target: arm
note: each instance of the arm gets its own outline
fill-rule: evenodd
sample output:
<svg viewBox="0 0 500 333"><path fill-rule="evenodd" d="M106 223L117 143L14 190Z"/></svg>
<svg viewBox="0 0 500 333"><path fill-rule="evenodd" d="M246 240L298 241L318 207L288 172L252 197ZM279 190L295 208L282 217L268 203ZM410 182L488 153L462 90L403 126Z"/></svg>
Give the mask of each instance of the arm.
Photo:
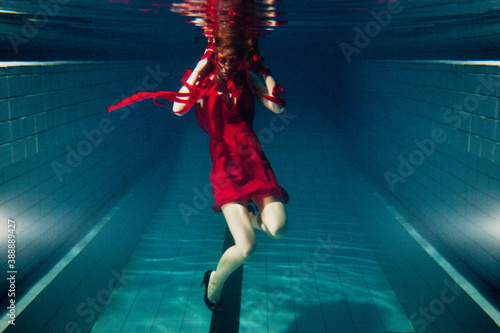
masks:
<svg viewBox="0 0 500 333"><path fill-rule="evenodd" d="M249 79L253 89L262 95L273 96L273 89L275 88L276 82L270 74L269 76L263 75L265 82L265 86L254 73L250 73ZM264 106L270 110L275 113L282 113L286 108L264 98L260 97L260 99Z"/></svg>
<svg viewBox="0 0 500 333"><path fill-rule="evenodd" d="M203 58L205 59L200 60L195 68L192 72L188 79L186 81L187 84L191 85L195 85L196 82L198 78L200 71L206 66L208 62L208 58ZM177 115L182 116L187 113L190 109L184 110L183 109L185 108L186 104L184 103L178 102L174 102L172 110ZM179 93L188 93L190 92L186 85L183 85L179 91ZM189 97L184 97L186 98L180 98L187 101ZM180 112L182 110L184 111Z"/></svg>

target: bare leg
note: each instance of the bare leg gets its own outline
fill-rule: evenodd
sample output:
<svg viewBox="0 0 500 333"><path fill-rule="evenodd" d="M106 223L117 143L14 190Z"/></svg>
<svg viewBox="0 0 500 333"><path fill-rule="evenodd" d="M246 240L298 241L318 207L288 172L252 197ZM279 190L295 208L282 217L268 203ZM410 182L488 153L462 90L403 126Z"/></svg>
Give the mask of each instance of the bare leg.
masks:
<svg viewBox="0 0 500 333"><path fill-rule="evenodd" d="M212 272L208 288L208 298L215 303L219 301L222 288L224 283L229 275L242 265L255 249L255 236L246 204L234 202L222 206L222 211L224 215L230 231L235 241L235 245L228 248L223 254L218 264L216 271Z"/></svg>
<svg viewBox="0 0 500 333"><path fill-rule="evenodd" d="M208 289L208 298L215 303L219 301L222 288L228 276L244 263L247 258L252 254L256 246L255 240L254 227L261 230L273 238L280 238L285 234L287 229L286 216L284 204L273 197L267 197L260 200L256 200L256 205L261 213L257 215L253 214L249 214L246 203L234 202L222 206L222 211L224 215L231 233L235 241L235 245L227 249L223 254L217 267L216 271L212 272Z"/></svg>
<svg viewBox="0 0 500 333"><path fill-rule="evenodd" d="M271 237L276 238L281 238L286 233L287 229L286 214L284 204L273 197L267 197L260 200L256 200L256 205L261 213L257 215L253 214L250 214L252 226L264 232Z"/></svg>

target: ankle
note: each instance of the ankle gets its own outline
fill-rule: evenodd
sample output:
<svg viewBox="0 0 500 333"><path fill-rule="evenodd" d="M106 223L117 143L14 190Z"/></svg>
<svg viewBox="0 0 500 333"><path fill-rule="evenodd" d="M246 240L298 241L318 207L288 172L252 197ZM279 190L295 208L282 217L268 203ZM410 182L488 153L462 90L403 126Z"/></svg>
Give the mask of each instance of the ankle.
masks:
<svg viewBox="0 0 500 333"><path fill-rule="evenodd" d="M216 280L215 275L216 275L216 271L212 271L210 276L209 283L209 287L210 285L214 286L216 284Z"/></svg>
<svg viewBox="0 0 500 333"><path fill-rule="evenodd" d="M211 274L209 281L208 290L208 298L213 302L218 302L220 298L220 290L217 279L216 278L216 273L214 270Z"/></svg>

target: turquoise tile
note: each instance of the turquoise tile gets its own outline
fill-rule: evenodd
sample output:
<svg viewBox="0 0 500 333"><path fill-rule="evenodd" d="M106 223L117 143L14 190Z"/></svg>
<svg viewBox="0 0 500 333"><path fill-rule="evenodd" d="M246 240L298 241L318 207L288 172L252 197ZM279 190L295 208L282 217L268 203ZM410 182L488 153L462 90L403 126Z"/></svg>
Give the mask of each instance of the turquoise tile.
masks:
<svg viewBox="0 0 500 333"><path fill-rule="evenodd" d="M301 320L299 317L297 320L297 333L310 333L308 332L327 333L325 324L322 320L316 321Z"/></svg>
<svg viewBox="0 0 500 333"><path fill-rule="evenodd" d="M298 136L283 133L283 147L272 150L274 156L287 161L295 167L279 169L280 162L276 163L280 176L293 198L287 208L289 231L285 238L276 241L257 231L257 250L245 264L243 274L240 322L240 332L245 333L415 332L420 326L409 319L420 307L427 306L441 294L443 272L408 235L398 222L372 194L373 189L344 158L337 144L339 137L328 129L318 134L303 132ZM94 327L95 333L117 325L123 325L121 332L209 332L211 314L203 304L203 288L199 288L204 270L215 268L220 257L225 229L223 215L211 213L209 206L198 215L193 215L187 227L179 214L178 203L193 201L191 189L207 182L207 174L200 171L193 162L200 146L186 152L175 167L190 173L188 179L173 179L168 197L162 203L130 259L127 268L137 276L127 287L112 295L116 301L108 304ZM444 332L446 327L456 328L465 322L470 330L481 325L463 319L472 307L469 302L460 300L455 303L434 322L427 324L425 332ZM304 162L296 160L297 153L313 162L307 164L307 173L303 172ZM191 141L198 134L188 132Z"/></svg>
<svg viewBox="0 0 500 333"><path fill-rule="evenodd" d="M152 327L151 328L151 333L177 333L181 331L181 329L183 321L181 320L172 320L156 319L153 323Z"/></svg>
<svg viewBox="0 0 500 333"><path fill-rule="evenodd" d="M98 320L92 329L92 332L120 332L126 321L128 317L128 311L124 311L123 313L118 313L104 312L100 315Z"/></svg>
<svg viewBox="0 0 500 333"><path fill-rule="evenodd" d="M168 320L169 321L175 320L179 320L179 318L183 318L186 311L187 304L187 300L183 299L171 298L166 298L164 297L159 306L158 311L156 314L156 319Z"/></svg>
<svg viewBox="0 0 500 333"><path fill-rule="evenodd" d="M205 333L209 331L210 323L209 321L190 320L192 321L184 321L180 331L180 333Z"/></svg>

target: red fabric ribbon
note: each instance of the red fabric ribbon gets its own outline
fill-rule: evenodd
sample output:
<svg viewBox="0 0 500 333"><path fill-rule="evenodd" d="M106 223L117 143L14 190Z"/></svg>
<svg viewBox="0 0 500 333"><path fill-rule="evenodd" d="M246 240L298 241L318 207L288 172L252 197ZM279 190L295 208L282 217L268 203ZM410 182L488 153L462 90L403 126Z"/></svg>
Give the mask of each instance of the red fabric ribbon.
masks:
<svg viewBox="0 0 500 333"><path fill-rule="evenodd" d="M111 112L116 109L148 99L153 99L153 104L165 107L175 113L185 113L200 99L209 94L216 86L214 79L216 76L216 66L214 66L214 71L210 74L200 78L196 86L186 82L193 71L187 69L181 81L189 91L187 93L163 91L153 92L139 92L125 99L114 105L108 107L108 111ZM271 75L270 71L263 63L263 59L258 53L254 53L251 62L247 68L247 78L251 71L267 76ZM285 102L281 97L283 91L283 87L276 84L273 89L272 96L264 95L251 88L254 93L259 96L285 108ZM169 106L157 100L159 98L184 104L182 109L174 112ZM209 43L206 50L201 59L209 58L212 61L216 61L213 56L215 50L215 46ZM228 89L234 97L238 98L240 94L232 80L228 80Z"/></svg>

